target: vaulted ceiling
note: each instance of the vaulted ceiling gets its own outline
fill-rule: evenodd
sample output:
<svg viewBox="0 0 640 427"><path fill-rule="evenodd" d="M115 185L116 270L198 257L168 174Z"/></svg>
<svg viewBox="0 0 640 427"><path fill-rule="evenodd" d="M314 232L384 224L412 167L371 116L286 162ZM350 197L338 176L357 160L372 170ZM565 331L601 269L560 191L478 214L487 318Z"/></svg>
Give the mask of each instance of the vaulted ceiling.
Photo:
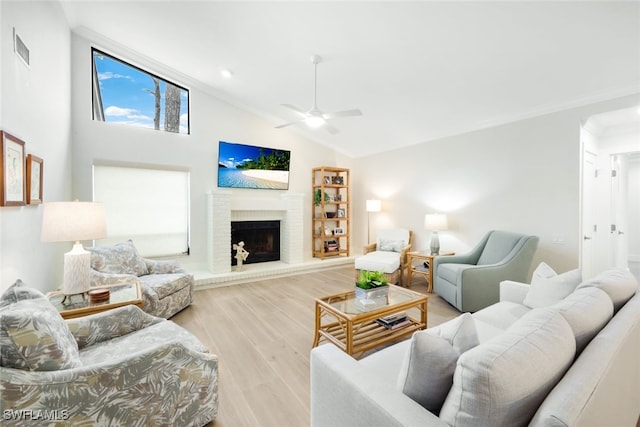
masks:
<svg viewBox="0 0 640 427"><path fill-rule="evenodd" d="M640 2L618 2L539 1L466 2L398 1L311 2L233 1L88 1L60 0L72 30L92 32L161 63L192 80L209 93L266 118L275 126L298 119L296 113L280 104L293 104L307 111L313 104L313 66L309 58L316 53L324 59L318 66L317 106L325 112L359 108L363 116L332 119L331 123L340 132L333 135L320 128L312 130L302 123L281 132L295 131L355 158L579 105L640 92ZM221 69L231 70L232 78L221 77Z"/></svg>

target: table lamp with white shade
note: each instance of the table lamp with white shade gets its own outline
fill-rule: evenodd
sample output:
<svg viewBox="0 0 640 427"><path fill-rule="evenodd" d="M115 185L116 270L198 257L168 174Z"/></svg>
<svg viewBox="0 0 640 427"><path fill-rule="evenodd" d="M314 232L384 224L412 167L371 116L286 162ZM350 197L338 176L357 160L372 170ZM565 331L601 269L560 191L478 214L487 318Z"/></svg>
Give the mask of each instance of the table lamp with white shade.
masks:
<svg viewBox="0 0 640 427"><path fill-rule="evenodd" d="M431 255L439 255L440 246L438 232L439 231L448 229L448 222L446 214L426 214L424 222L424 229L432 231L431 243L430 244Z"/></svg>
<svg viewBox="0 0 640 427"><path fill-rule="evenodd" d="M381 200L377 199L369 199L371 200L366 200L366 210L368 214L368 229L367 244L370 243L370 217L372 212L380 212L381 210Z"/></svg>
<svg viewBox="0 0 640 427"><path fill-rule="evenodd" d="M96 202L48 202L44 204L41 240L47 242L61 242L66 241L75 242L71 251L64 254L63 294L70 295L84 293L90 289L90 252L84 249L80 241L98 239L106 236L106 224L104 204Z"/></svg>

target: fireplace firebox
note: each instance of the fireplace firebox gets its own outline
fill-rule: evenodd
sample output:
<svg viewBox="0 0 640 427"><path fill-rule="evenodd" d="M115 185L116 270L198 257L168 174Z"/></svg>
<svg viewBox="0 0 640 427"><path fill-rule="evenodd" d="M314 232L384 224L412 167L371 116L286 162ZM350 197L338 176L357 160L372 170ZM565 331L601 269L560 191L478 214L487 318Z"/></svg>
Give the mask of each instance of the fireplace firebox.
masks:
<svg viewBox="0 0 640 427"><path fill-rule="evenodd" d="M280 260L280 221L231 221L231 239L232 245L243 241L245 250L249 252L249 256L243 263L248 264ZM237 265L237 261L235 257L235 251L231 248L231 266Z"/></svg>

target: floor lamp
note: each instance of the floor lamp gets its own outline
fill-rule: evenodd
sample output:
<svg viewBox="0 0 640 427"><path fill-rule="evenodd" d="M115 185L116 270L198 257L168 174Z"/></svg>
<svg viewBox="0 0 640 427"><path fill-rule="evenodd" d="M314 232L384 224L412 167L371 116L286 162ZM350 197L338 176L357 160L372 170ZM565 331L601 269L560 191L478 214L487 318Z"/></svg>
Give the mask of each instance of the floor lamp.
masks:
<svg viewBox="0 0 640 427"><path fill-rule="evenodd" d="M370 217L372 212L380 212L381 210L381 200L376 199L372 199L370 200L366 200L366 210L368 213L368 229L367 244L371 243L370 242Z"/></svg>

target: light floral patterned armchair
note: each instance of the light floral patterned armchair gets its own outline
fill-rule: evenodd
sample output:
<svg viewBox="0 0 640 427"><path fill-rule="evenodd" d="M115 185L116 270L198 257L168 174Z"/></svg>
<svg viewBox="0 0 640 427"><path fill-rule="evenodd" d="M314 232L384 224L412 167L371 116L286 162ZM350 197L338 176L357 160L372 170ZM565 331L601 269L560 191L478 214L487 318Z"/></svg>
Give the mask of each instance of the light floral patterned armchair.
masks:
<svg viewBox="0 0 640 427"><path fill-rule="evenodd" d="M142 292L143 306L144 311L158 317L169 318L191 304L193 292L193 276L185 271L176 261L153 260L144 258L139 255L132 241L130 240L110 247L104 246L96 246L87 248L91 253L91 286L96 287L121 283L140 282Z"/></svg>
<svg viewBox="0 0 640 427"><path fill-rule="evenodd" d="M202 426L216 418L218 407L218 361L216 356L209 353L193 335L173 322L152 316L131 305L80 318L65 320L39 291L28 288L18 281L0 297L0 406L5 420L10 419L13 425L55 425Z"/></svg>

